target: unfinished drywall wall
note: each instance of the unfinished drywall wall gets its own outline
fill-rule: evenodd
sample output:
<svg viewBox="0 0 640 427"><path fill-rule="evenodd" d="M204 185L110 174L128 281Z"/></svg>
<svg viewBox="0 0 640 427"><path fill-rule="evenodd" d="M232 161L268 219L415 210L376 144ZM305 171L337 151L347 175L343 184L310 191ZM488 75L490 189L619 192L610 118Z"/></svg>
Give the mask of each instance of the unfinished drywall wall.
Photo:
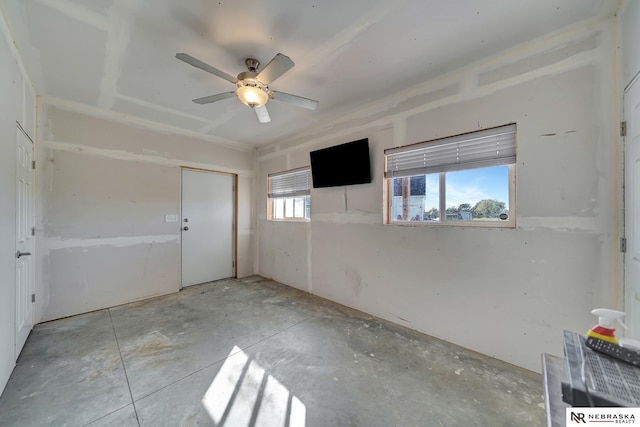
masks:
<svg viewBox="0 0 640 427"><path fill-rule="evenodd" d="M313 293L535 371L540 371L540 354L545 351L562 356L562 330L586 330L594 320L588 311L597 306L618 307L621 301L621 258L617 250L621 205L619 170L621 163L619 138L616 134L615 93L615 20L609 20L567 30L474 64L375 105L322 129L312 129L304 136L267 147L258 152L258 205L259 273ZM514 122L518 125L517 200L516 229L498 229L383 225L383 151L387 148ZM374 180L371 184L312 190L312 221L303 228L298 224L266 221L266 174L309 164L308 151L365 137L369 137ZM423 103L407 102L423 98Z"/></svg>
<svg viewBox="0 0 640 427"><path fill-rule="evenodd" d="M40 115L41 137L38 142L40 165L39 169L40 203L38 226L43 232L38 236L39 262L46 288L44 321L177 291L180 287L180 222L165 222L165 215L180 215L180 170L184 166L238 174L238 263L238 276L253 274L251 212L246 208L252 201L253 157L249 150L217 146L210 142L188 137L173 135L44 103Z"/></svg>

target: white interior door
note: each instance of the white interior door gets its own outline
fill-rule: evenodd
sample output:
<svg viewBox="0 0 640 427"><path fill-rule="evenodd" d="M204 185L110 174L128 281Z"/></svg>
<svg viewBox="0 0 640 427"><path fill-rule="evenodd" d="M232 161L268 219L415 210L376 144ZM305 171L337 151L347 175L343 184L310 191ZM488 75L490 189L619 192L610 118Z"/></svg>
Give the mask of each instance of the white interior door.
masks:
<svg viewBox="0 0 640 427"><path fill-rule="evenodd" d="M15 357L18 357L33 326L33 303L32 296L34 292L34 239L33 235L34 217L34 176L33 163L34 151L32 141L25 135L21 129L17 127L16 136L17 140L16 177L16 265L16 326Z"/></svg>
<svg viewBox="0 0 640 427"><path fill-rule="evenodd" d="M234 184L235 179L234 175L183 169L182 174L182 286L188 286L235 276L235 231L234 227L235 207Z"/></svg>
<svg viewBox="0 0 640 427"><path fill-rule="evenodd" d="M625 257L625 312L627 313L626 322L629 327L626 335L640 341L640 79L636 78L634 82L628 87L624 94L624 119L626 123L625 152L626 159L625 170L625 234L627 241L627 251Z"/></svg>

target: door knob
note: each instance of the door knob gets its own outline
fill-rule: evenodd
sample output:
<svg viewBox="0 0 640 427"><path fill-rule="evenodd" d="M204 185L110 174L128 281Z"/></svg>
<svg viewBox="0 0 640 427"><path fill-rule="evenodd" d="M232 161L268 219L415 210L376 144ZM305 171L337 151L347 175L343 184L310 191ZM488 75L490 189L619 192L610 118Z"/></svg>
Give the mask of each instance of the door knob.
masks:
<svg viewBox="0 0 640 427"><path fill-rule="evenodd" d="M184 231L188 231L189 229L189 227L188 226L184 226L183 229Z"/></svg>
<svg viewBox="0 0 640 427"><path fill-rule="evenodd" d="M16 254L16 258L20 258L22 256L28 256L32 254L29 252L23 252L17 251Z"/></svg>

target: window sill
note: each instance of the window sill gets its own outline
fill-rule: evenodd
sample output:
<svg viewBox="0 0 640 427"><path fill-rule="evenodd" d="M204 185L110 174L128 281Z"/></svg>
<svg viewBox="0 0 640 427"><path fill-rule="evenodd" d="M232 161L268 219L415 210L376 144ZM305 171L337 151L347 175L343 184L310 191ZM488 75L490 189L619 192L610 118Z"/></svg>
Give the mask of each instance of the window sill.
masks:
<svg viewBox="0 0 640 427"><path fill-rule="evenodd" d="M488 221L479 221L475 222L459 221L454 222L448 221L443 222L435 221L430 222L412 221L395 221L391 222L386 222L385 225L392 225L408 227L437 227L464 228L474 228L497 229L516 229L516 224L512 221L502 221L498 222Z"/></svg>
<svg viewBox="0 0 640 427"><path fill-rule="evenodd" d="M268 219L268 221L275 222L289 222L302 223L306 223L310 222L310 219L298 218L288 218L284 219Z"/></svg>

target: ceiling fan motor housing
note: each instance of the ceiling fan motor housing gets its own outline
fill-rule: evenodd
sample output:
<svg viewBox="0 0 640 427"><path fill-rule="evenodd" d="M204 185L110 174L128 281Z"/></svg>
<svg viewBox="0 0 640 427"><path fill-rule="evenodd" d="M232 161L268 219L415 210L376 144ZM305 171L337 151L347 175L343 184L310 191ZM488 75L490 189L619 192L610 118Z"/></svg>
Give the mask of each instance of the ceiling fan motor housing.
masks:
<svg viewBox="0 0 640 427"><path fill-rule="evenodd" d="M259 61L253 58L247 58L245 61L245 63L248 69L253 72L257 72L258 66L259 68L260 63Z"/></svg>
<svg viewBox="0 0 640 427"><path fill-rule="evenodd" d="M253 71L246 71L238 74L237 78L238 82L237 81L238 86L242 85L246 86L248 85L255 86L262 85L260 86L266 86L259 82L257 78L258 73Z"/></svg>

